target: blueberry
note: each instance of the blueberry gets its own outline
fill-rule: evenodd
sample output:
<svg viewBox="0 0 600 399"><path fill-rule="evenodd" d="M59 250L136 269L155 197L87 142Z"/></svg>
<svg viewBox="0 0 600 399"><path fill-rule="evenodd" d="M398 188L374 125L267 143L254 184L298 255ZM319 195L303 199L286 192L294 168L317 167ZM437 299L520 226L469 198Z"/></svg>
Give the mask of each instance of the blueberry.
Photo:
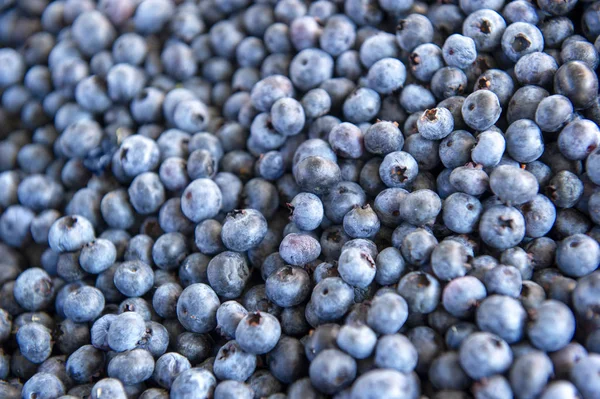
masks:
<svg viewBox="0 0 600 399"><path fill-rule="evenodd" d="M14 298L19 305L30 311L42 310L50 305L55 293L55 286L53 281L45 271L39 268L31 268L22 272L15 281L13 290Z"/></svg>
<svg viewBox="0 0 600 399"><path fill-rule="evenodd" d="M469 95L466 99L462 107L462 115L466 124L473 129L484 131L494 125L499 118L501 113L500 101L494 92L487 90L478 90Z"/></svg>
<svg viewBox="0 0 600 399"><path fill-rule="evenodd" d="M352 387L351 392L352 397L361 398L374 398L378 397L399 398L408 395L417 394L418 388L415 381L409 375L390 369L374 369L366 372L358 377Z"/></svg>
<svg viewBox="0 0 600 399"><path fill-rule="evenodd" d="M499 205L490 208L483 213L479 225L479 230L483 241L487 244L495 248L504 249L512 247L518 244L523 238L525 234L525 221L522 215L515 208Z"/></svg>
<svg viewBox="0 0 600 399"><path fill-rule="evenodd" d="M555 351L561 349L569 343L575 331L575 321L574 316L570 309L562 303L555 300L547 300L535 309L532 319L527 328L527 333L533 345L542 350L547 351Z"/></svg>
<svg viewBox="0 0 600 399"><path fill-rule="evenodd" d="M222 199L221 191L218 185L211 180L204 178L192 181L183 192L181 206L184 215L196 223L216 216L221 207Z"/></svg>
<svg viewBox="0 0 600 399"><path fill-rule="evenodd" d="M356 361L350 356L336 349L326 349L318 354L311 363L309 370L310 380L314 387L320 391L325 393L332 394L341 390L349 386L356 376L357 370Z"/></svg>
<svg viewBox="0 0 600 399"><path fill-rule="evenodd" d="M58 377L52 374L43 372L39 372L34 375L23 385L22 390L23 388L22 395L25 397L36 397L42 399L47 399L59 397L65 394L66 390L64 385ZM18 394L15 398L20 396Z"/></svg>
<svg viewBox="0 0 600 399"><path fill-rule="evenodd" d="M161 386L165 388L171 388L172 383L179 375L187 370L191 369L191 364L186 358L177 353L170 352L163 355L156 361L152 378Z"/></svg>
<svg viewBox="0 0 600 399"><path fill-rule="evenodd" d="M302 268L283 266L271 274L266 281L266 293L269 299L279 306L287 308L301 304L309 295L311 286L309 276Z"/></svg>
<svg viewBox="0 0 600 399"><path fill-rule="evenodd" d="M154 370L155 362L150 352L142 349L133 349L133 350L120 353L116 355L108 362L107 373L109 377L119 379L124 385L132 385L150 379Z"/></svg>
<svg viewBox="0 0 600 399"><path fill-rule="evenodd" d="M560 133L557 140L559 150L565 157L571 160L584 160L600 143L600 132L597 125L591 121L586 119L578 119L567 124Z"/></svg>
<svg viewBox="0 0 600 399"><path fill-rule="evenodd" d="M62 217L52 224L48 234L48 239L50 247L57 252L61 252L74 251L79 249L89 242L93 241L94 237L94 229L90 222L82 216L75 215Z"/></svg>
<svg viewBox="0 0 600 399"><path fill-rule="evenodd" d="M66 370L70 378L77 383L88 383L94 380L97 375L101 374L105 366L105 354L91 345L84 345L69 356L66 365Z"/></svg>
<svg viewBox="0 0 600 399"><path fill-rule="evenodd" d="M207 397L212 395L217 384L216 378L211 372L201 368L192 368L183 372L177 376L171 385L170 397L177 399L190 398L192 397L197 398Z"/></svg>
<svg viewBox="0 0 600 399"><path fill-rule="evenodd" d="M126 351L134 348L146 333L146 328L144 320L137 312L126 312L119 315L113 320L107 320L103 323L108 323L108 330L106 333L106 342L110 348L118 352ZM103 321L98 327L98 333L101 334L107 329L102 327ZM97 336L101 340L101 335ZM103 340L98 341L103 344Z"/></svg>
<svg viewBox="0 0 600 399"><path fill-rule="evenodd" d="M250 276L250 272L246 261L242 255L238 253L229 251L225 251L214 257L209 263L207 269L207 276L210 284L217 294L224 298L230 299L237 298L241 295Z"/></svg>
<svg viewBox="0 0 600 399"><path fill-rule="evenodd" d="M598 78L591 68L586 64L580 61L570 61L563 64L558 70L554 76L554 88L556 93L566 96L572 103L575 109L588 108L594 100L593 95L597 90L598 84ZM573 79L573 75L579 76L579 79Z"/></svg>
<svg viewBox="0 0 600 399"><path fill-rule="evenodd" d="M105 305L105 299L101 291L96 288L84 286L68 294L63 303L65 316L69 319L77 323L88 322L97 318L103 310Z"/></svg>
<svg viewBox="0 0 600 399"><path fill-rule="evenodd" d="M220 302L216 294L211 287L201 283L195 283L184 289L177 302L177 318L186 329L194 332L203 333L211 331L217 326L216 313L219 306Z"/></svg>
<svg viewBox="0 0 600 399"><path fill-rule="evenodd" d="M16 336L17 343L22 354L25 358L33 363L39 364L49 358L52 351L53 343L50 330L41 324L35 323L29 323L18 329Z"/></svg>
<svg viewBox="0 0 600 399"><path fill-rule="evenodd" d="M256 367L256 355L250 354L244 351L235 340L230 341L220 348L215 360L214 367L215 376L220 379L230 379L238 381L246 381L254 371Z"/></svg>
<svg viewBox="0 0 600 399"><path fill-rule="evenodd" d="M314 287L308 307L312 306L316 316L321 320L325 321L332 320L336 320L342 317L348 310L352 304L354 299L354 293L352 288L339 277L330 277L324 279Z"/></svg>
<svg viewBox="0 0 600 399"><path fill-rule="evenodd" d="M460 363L465 372L472 378L479 379L492 376L496 374L505 372L511 365L513 358L510 348L506 342L499 337L493 334L485 332L476 332L466 339L461 346L459 354Z"/></svg>
<svg viewBox="0 0 600 399"><path fill-rule="evenodd" d="M378 340L375 355L375 363L379 368L392 369L405 373L411 372L417 366L418 353L411 341L402 334L395 334L391 335L385 335Z"/></svg>

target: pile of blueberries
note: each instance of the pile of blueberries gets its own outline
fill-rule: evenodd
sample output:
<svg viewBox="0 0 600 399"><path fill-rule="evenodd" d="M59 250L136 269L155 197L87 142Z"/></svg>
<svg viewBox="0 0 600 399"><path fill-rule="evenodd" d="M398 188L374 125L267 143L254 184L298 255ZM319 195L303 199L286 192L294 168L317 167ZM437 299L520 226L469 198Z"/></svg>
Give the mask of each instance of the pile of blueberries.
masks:
<svg viewBox="0 0 600 399"><path fill-rule="evenodd" d="M600 1L570 0L0 0L0 399L600 399L600 100L599 95Z"/></svg>

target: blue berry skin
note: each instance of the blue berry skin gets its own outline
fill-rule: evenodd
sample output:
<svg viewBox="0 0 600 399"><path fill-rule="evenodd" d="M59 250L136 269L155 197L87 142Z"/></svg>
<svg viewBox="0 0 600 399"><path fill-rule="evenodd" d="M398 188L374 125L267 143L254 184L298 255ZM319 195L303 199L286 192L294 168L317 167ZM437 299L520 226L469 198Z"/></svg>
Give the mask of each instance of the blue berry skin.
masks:
<svg viewBox="0 0 600 399"><path fill-rule="evenodd" d="M594 239L582 234L576 234L566 238L559 243L556 253L556 262L560 270L566 275L574 277L582 277L591 273L596 270L600 261L600 248L598 244Z"/></svg>
<svg viewBox="0 0 600 399"><path fill-rule="evenodd" d="M347 324L341 327L335 341L339 347L355 359L364 359L370 356L374 351L377 340L376 333L369 327L361 323L356 323L352 324Z"/></svg>
<svg viewBox="0 0 600 399"><path fill-rule="evenodd" d="M400 20L396 28L396 42L401 49L405 51L411 51L418 46L422 44L431 42L434 34L434 30L430 20L421 14L414 13L409 15L405 18Z"/></svg>
<svg viewBox="0 0 600 399"><path fill-rule="evenodd" d="M515 266L498 265L487 271L484 276L484 282L489 294L497 294L510 296L516 298L519 296L522 288L522 277L520 272Z"/></svg>
<svg viewBox="0 0 600 399"><path fill-rule="evenodd" d="M600 385L594 376L600 369L600 355L596 354L591 354L579 360L573 367L570 373L570 378L573 383L581 395L585 398L594 398L600 391Z"/></svg>
<svg viewBox="0 0 600 399"><path fill-rule="evenodd" d="M207 273L208 280L215 293L224 298L229 299L237 298L241 295L250 276L250 272L246 261L242 255L238 253L229 251L225 251L214 257L208 264Z"/></svg>
<svg viewBox="0 0 600 399"><path fill-rule="evenodd" d="M583 195L584 189L584 184L575 174L567 170L563 170L554 175L550 180L548 186L546 186L546 190L549 197L556 206L560 208L570 208L576 205Z"/></svg>
<svg viewBox="0 0 600 399"><path fill-rule="evenodd" d="M279 249L279 253L283 260L291 265L298 266L303 265L317 259L321 251L319 241L307 234L292 233L285 236L281 242Z"/></svg>
<svg viewBox="0 0 600 399"><path fill-rule="evenodd" d="M550 55L540 52L535 52L524 55L520 58L515 66L515 75L518 81L523 85L532 84L547 87L552 83L552 77L556 72L558 68L558 65L555 59Z"/></svg>
<svg viewBox="0 0 600 399"><path fill-rule="evenodd" d="M378 367L386 369L393 369L405 373L409 373L416 367L418 358L417 350L408 338L401 334L394 334L392 335L385 335L378 340L375 355L375 363Z"/></svg>
<svg viewBox="0 0 600 399"><path fill-rule="evenodd" d="M152 304L154 309L159 316L165 318L176 318L176 308L178 299L183 289L178 283L167 283L159 286L154 293L152 300Z"/></svg>
<svg viewBox="0 0 600 399"><path fill-rule="evenodd" d="M476 46L474 40L467 36L463 36L459 34L453 34L447 38L442 49L444 59L447 65L463 69L467 67L475 61L477 54Z"/></svg>
<svg viewBox="0 0 600 399"><path fill-rule="evenodd" d="M111 349L117 352L123 352L135 348L139 341L143 338L146 333L146 326L143 318L137 312L126 312L119 315L113 320L106 320L108 323L108 331L106 337L106 342ZM99 339L102 333L106 330L106 327L102 328L102 323L98 327Z"/></svg>
<svg viewBox="0 0 600 399"><path fill-rule="evenodd" d="M585 63L580 61L570 61L563 64L558 70L554 76L554 91L558 94L563 95L569 99L573 105L575 109L584 109L590 107L595 100L594 94L598 89L598 80L596 75L592 69ZM575 74L581 78L573 80L572 77Z"/></svg>
<svg viewBox="0 0 600 399"><path fill-rule="evenodd" d="M334 162L319 156L308 156L296 164L293 170L293 174L299 187L304 191L310 192L318 195L323 194L330 190L334 185L340 182L341 178L341 172L339 166Z"/></svg>
<svg viewBox="0 0 600 399"><path fill-rule="evenodd" d="M386 155L392 152L401 150L404 145L404 136L396 124L392 122L380 121L370 126L364 135L364 145L366 150L371 153L377 155Z"/></svg>
<svg viewBox="0 0 600 399"><path fill-rule="evenodd" d="M135 177L128 190L129 197L131 204L136 211L141 214L150 214L156 212L165 201L165 191L158 175L152 172L145 172Z"/></svg>
<svg viewBox="0 0 600 399"><path fill-rule="evenodd" d="M290 208L291 212L290 220L295 223L298 228L305 231L315 230L321 223L324 215L323 205L320 199L316 195L309 193L300 193L295 196L288 207Z"/></svg>
<svg viewBox="0 0 600 399"><path fill-rule="evenodd" d="M442 303L445 309L452 315L459 318L465 319L473 315L476 308L487 295L485 287L477 278L470 276L459 277L449 282L444 289L442 295Z"/></svg>
<svg viewBox="0 0 600 399"><path fill-rule="evenodd" d="M294 99L285 97L275 101L270 111L272 125L276 131L285 136L292 136L301 132L305 124L305 113L301 103Z"/></svg>
<svg viewBox="0 0 600 399"><path fill-rule="evenodd" d="M210 344L207 337L201 334L186 332L182 332L176 338L174 344L174 349L186 358L193 364L200 363L206 359L209 356Z"/></svg>
<svg viewBox="0 0 600 399"><path fill-rule="evenodd" d="M181 324L189 331L200 333L205 333L213 330L217 326L216 313L220 303L219 299L213 289L207 285L201 283L197 283L189 286L182 292L177 303L177 317Z"/></svg>
<svg viewBox="0 0 600 399"><path fill-rule="evenodd" d="M24 397L28 398L33 397L43 399L48 399L60 397L66 393L66 390L64 385L58 377L52 374L43 372L39 372L32 376L22 387L22 393L16 395L14 398ZM6 398L12 398L8 392Z"/></svg>
<svg viewBox="0 0 600 399"><path fill-rule="evenodd" d="M516 358L512 366L509 374L509 378L513 391L517 397L528 398L537 397L544 389L549 380L553 374L553 367L550 358L543 352L535 351Z"/></svg>
<svg viewBox="0 0 600 399"><path fill-rule="evenodd" d="M17 343L22 354L26 359L33 363L39 364L49 358L53 347L53 343L50 330L41 324L35 323L28 323L18 329L16 336Z"/></svg>
<svg viewBox="0 0 600 399"><path fill-rule="evenodd" d="M173 381L182 373L191 368L191 365L187 358L177 353L171 352L163 355L157 360L154 369L152 379L162 387L167 389L171 388Z"/></svg>
<svg viewBox="0 0 600 399"><path fill-rule="evenodd" d="M577 388L571 382L567 381L555 381L548 384L545 388L540 398L543 399L573 398L576 398L579 394Z"/></svg>
<svg viewBox="0 0 600 399"><path fill-rule="evenodd" d="M231 380L226 380L218 384L214 392L214 398L217 399L250 399L254 398L254 392L252 388L248 385L242 382Z"/></svg>
<svg viewBox="0 0 600 399"><path fill-rule="evenodd" d="M427 109L435 107L436 101L432 92L423 86L416 84L409 84L405 86L400 94L399 99L400 105L408 112L413 113L426 110Z"/></svg>
<svg viewBox="0 0 600 399"><path fill-rule="evenodd" d="M473 90L489 90L495 93L497 96L501 105L504 106L508 103L515 91L513 77L501 69L489 69L484 72L478 77L474 86Z"/></svg>
<svg viewBox="0 0 600 399"><path fill-rule="evenodd" d="M461 109L463 118L466 124L473 129L481 131L485 131L495 124L499 118L502 111L498 97L492 91L486 90L477 90L468 96L465 100Z"/></svg>
<svg viewBox="0 0 600 399"><path fill-rule="evenodd" d="M313 386L322 393L333 394L342 390L350 385L356 376L357 370L357 365L355 360L350 356L336 349L326 349L318 354L311 363L309 370L310 380Z"/></svg>
<svg viewBox="0 0 600 399"><path fill-rule="evenodd" d="M366 372L357 378L351 389L351 398L376 399L374 398L384 397L392 399L399 399L405 397L417 397L419 389L415 380L411 375L388 369L375 369Z"/></svg>
<svg viewBox="0 0 600 399"><path fill-rule="evenodd" d="M340 182L331 188L328 193L323 196L322 200L326 217L332 222L338 224L342 224L344 216L352 209L356 206L362 206L366 204L367 198L364 190L359 184L352 182Z"/></svg>
<svg viewBox="0 0 600 399"><path fill-rule="evenodd" d="M186 217L196 223L212 218L217 215L221 207L222 199L221 191L218 185L211 180L205 178L201 178L193 181L187 186L182 195L181 207L183 212Z"/></svg>
<svg viewBox="0 0 600 399"><path fill-rule="evenodd" d="M511 61L515 62L525 55L530 53L542 51L544 46L544 40L541 31L534 25L524 22L515 22L507 27L502 36L502 50Z"/></svg>
<svg viewBox="0 0 600 399"><path fill-rule="evenodd" d="M385 157L379 168L379 175L382 181L386 186L394 188L395 187L404 188L410 184L416 177L419 171L419 168L413 156L406 152L400 151L396 151L388 154Z"/></svg>
<svg viewBox="0 0 600 399"><path fill-rule="evenodd" d="M95 236L94 229L91 223L84 217L77 215L65 216L53 223L48 234L48 238L49 246L56 252L69 252L79 250L86 244L94 240Z"/></svg>
<svg viewBox="0 0 600 399"><path fill-rule="evenodd" d="M425 111L417 121L417 127L419 132L425 139L432 140L441 140L450 134L454 128L454 118L448 109L444 108L433 108Z"/></svg>
<svg viewBox="0 0 600 399"><path fill-rule="evenodd" d="M348 284L355 287L366 288L374 279L376 271L376 266L374 260L369 253L358 248L349 248L342 251L338 261L338 271L342 279Z"/></svg>
<svg viewBox="0 0 600 399"><path fill-rule="evenodd" d="M382 334L394 334L399 331L407 320L409 306L402 296L391 292L375 297L372 302L371 307L368 311L366 321L369 326L377 333Z"/></svg>
<svg viewBox="0 0 600 399"><path fill-rule="evenodd" d="M446 352L437 357L432 363L428 375L432 385L439 389L447 389L464 390L469 386L470 382L469 378L460 367L458 356L458 352Z"/></svg>
<svg viewBox="0 0 600 399"><path fill-rule="evenodd" d="M333 127L329 133L328 140L333 151L339 156L349 159L360 159L364 152L364 136L359 127L350 123L344 122Z"/></svg>
<svg viewBox="0 0 600 399"><path fill-rule="evenodd" d="M324 279L314 287L309 304L307 307L307 313L309 306L312 306L316 316L324 322L337 320L343 316L347 312L354 301L354 292L351 286L347 285L340 277L330 277Z"/></svg>
<svg viewBox="0 0 600 399"><path fill-rule="evenodd" d="M331 55L319 49L312 48L308 48L299 52L292 60L289 71L291 80L299 90L306 91L316 87L324 81L332 77L334 64Z"/></svg>
<svg viewBox="0 0 600 399"><path fill-rule="evenodd" d="M379 94L374 90L367 88L359 88L351 93L346 99L343 104L343 112L345 117L349 122L357 124L370 121L377 115L381 107L381 102Z"/></svg>
<svg viewBox="0 0 600 399"><path fill-rule="evenodd" d="M543 131L550 132L556 132L563 128L570 120L573 114L573 106L567 98L561 95L553 95L545 98L538 104L535 115L535 122Z"/></svg>
<svg viewBox="0 0 600 399"><path fill-rule="evenodd" d="M180 373L171 384L170 397L176 399L185 399L183 398L199 399L212 396L217 384L216 378L210 371L200 368L192 368Z"/></svg>
<svg viewBox="0 0 600 399"><path fill-rule="evenodd" d="M0 239L7 244L16 247L21 247L30 242L31 238L30 226L35 216L34 212L28 208L18 205L10 205L3 213L0 217Z"/></svg>
<svg viewBox="0 0 600 399"><path fill-rule="evenodd" d="M259 211L252 209L245 209L241 210L235 210L226 216L221 233L221 238L225 247L233 251L244 252L255 247L262 241L266 234L267 230L267 223L264 217Z"/></svg>
<svg viewBox="0 0 600 399"><path fill-rule="evenodd" d="M117 268L114 277L114 283L117 289L124 295L130 297L138 297L142 296L151 289L154 283L154 274L151 267L141 261L136 260L121 263Z"/></svg>
<svg viewBox="0 0 600 399"><path fill-rule="evenodd" d="M476 332L466 339L461 346L459 353L460 363L464 371L473 379L479 379L493 376L495 374L501 374L508 370L513 360L513 355L507 343L499 337L493 334L485 332Z"/></svg>
<svg viewBox="0 0 600 399"><path fill-rule="evenodd" d="M107 314L97 319L93 324L90 330L91 344L98 349L107 351L111 348L108 343L108 334L110 327L112 323L117 317L117 315L111 314Z"/></svg>
<svg viewBox="0 0 600 399"><path fill-rule="evenodd" d="M527 333L531 343L540 350L551 352L559 350L566 346L571 340L575 331L575 319L573 314L569 308L561 302L554 300L547 300L535 309L532 320L527 327Z"/></svg>
<svg viewBox="0 0 600 399"><path fill-rule="evenodd" d="M344 216L343 223L344 230L351 238L364 238L373 237L379 230L380 226L380 222L377 215L369 204L359 207L355 207Z"/></svg>
<svg viewBox="0 0 600 399"><path fill-rule="evenodd" d="M247 380L252 374L256 368L257 360L256 355L250 354L244 351L236 341L234 340L228 342L220 348L213 365L215 376L222 380L229 379L239 381L241 382Z"/></svg>
<svg viewBox="0 0 600 399"><path fill-rule="evenodd" d="M107 396L110 395L110 397L117 399L123 399L127 398L127 389L120 380L112 378L104 378L99 381L91 388L90 399L101 399L103 395Z"/></svg>
<svg viewBox="0 0 600 399"><path fill-rule="evenodd" d="M541 237L548 233L554 224L556 217L556 209L550 200L542 194L537 194L532 200L520 206L521 213L524 215L527 236L536 238Z"/></svg>
<svg viewBox="0 0 600 399"><path fill-rule="evenodd" d="M69 356L65 367L70 378L75 382L80 384L92 382L96 377L102 373L105 366L105 354L91 345L84 345Z"/></svg>
<svg viewBox="0 0 600 399"><path fill-rule="evenodd" d="M235 333L239 322L249 313L240 303L233 301L228 301L222 303L217 310L216 315L217 326L216 327L219 333L226 338L230 339L235 338Z"/></svg>
<svg viewBox="0 0 600 399"><path fill-rule="evenodd" d="M367 76L367 81L370 88L383 95L387 94L391 94L402 88L406 80L406 67L400 60L393 58L383 58L374 63L369 69Z"/></svg>
<svg viewBox="0 0 600 399"><path fill-rule="evenodd" d="M482 240L488 245L494 248L501 249L506 249L517 245L523 238L525 234L525 221L521 213L514 208L501 205L496 205L483 212L479 225L479 229Z"/></svg>
<svg viewBox="0 0 600 399"><path fill-rule="evenodd" d="M471 151L473 147L477 142L475 138L469 133L463 130L456 130L451 133L440 143L439 154L440 159L446 168L452 169L467 164L471 159Z"/></svg>
<svg viewBox="0 0 600 399"><path fill-rule="evenodd" d="M467 271L468 255L464 246L459 242L452 240L445 240L435 247L431 253L431 259L432 269L435 275L442 281L449 281L465 275Z"/></svg>
<svg viewBox="0 0 600 399"><path fill-rule="evenodd" d="M538 159L542 154L544 150L544 140L541 132L539 128L532 120L522 119L514 122L509 126L505 133L506 145L506 149L509 155L518 162L523 163L529 163Z"/></svg>
<svg viewBox="0 0 600 399"><path fill-rule="evenodd" d="M406 301L411 312L423 313L426 314L431 312L436 308L439 303L441 294L441 290L439 282L432 276L423 272L410 272L401 278L398 287L398 292Z"/></svg>
<svg viewBox="0 0 600 399"><path fill-rule="evenodd" d="M22 272L15 281L13 291L14 298L18 305L29 311L36 311L44 309L50 305L55 293L55 289L54 282L46 272L39 268L31 268Z"/></svg>
<svg viewBox="0 0 600 399"><path fill-rule="evenodd" d="M446 198L443 203L443 219L444 223L448 228L456 233L463 234L470 233L476 230L480 218L483 211L483 208L480 202L476 197L461 193L453 193Z"/></svg>
<svg viewBox="0 0 600 399"><path fill-rule="evenodd" d="M116 260L117 253L114 245L111 241L104 239L98 239L86 244L83 248L79 257L79 262L81 266L87 273L98 274L109 268Z"/></svg>
<svg viewBox="0 0 600 399"><path fill-rule="evenodd" d="M520 205L533 200L539 189L539 185L534 175L528 171L509 165L500 165L493 170L490 176L490 188L495 195L502 201L508 205Z"/></svg>
<svg viewBox="0 0 600 399"><path fill-rule="evenodd" d="M134 349L134 350L123 352L116 355L108 362L107 373L109 377L118 379L125 385L131 385L140 383L151 378L152 374L154 370L155 362L150 352L142 349Z"/></svg>
<svg viewBox="0 0 600 399"><path fill-rule="evenodd" d="M277 343L281 334L281 328L278 320L273 316L268 313L260 312L253 312L245 316L239 323L236 329L235 335L238 345L245 351L252 354L264 354L272 350Z"/></svg>
<svg viewBox="0 0 600 399"><path fill-rule="evenodd" d="M375 281L382 286L396 284L404 273L406 267L404 259L399 250L393 247L388 247L383 250L377 255L376 262L376 270Z"/></svg>
<svg viewBox="0 0 600 399"><path fill-rule="evenodd" d="M510 297L501 295L492 295L482 301L477 310L476 319L478 327L483 331L489 332L497 335L508 343L512 344L520 341L523 336L527 315L524 308L519 301Z"/></svg>
<svg viewBox="0 0 600 399"><path fill-rule="evenodd" d="M310 295L310 291L311 285L309 276L304 269L296 267L284 266L273 272L267 279L265 286L267 297L278 306L287 308L299 305Z"/></svg>
<svg viewBox="0 0 600 399"><path fill-rule="evenodd" d="M105 305L105 299L101 291L96 288L84 286L70 293L65 299L63 306L65 315L68 319L78 323L88 322L97 318L103 310Z"/></svg>

